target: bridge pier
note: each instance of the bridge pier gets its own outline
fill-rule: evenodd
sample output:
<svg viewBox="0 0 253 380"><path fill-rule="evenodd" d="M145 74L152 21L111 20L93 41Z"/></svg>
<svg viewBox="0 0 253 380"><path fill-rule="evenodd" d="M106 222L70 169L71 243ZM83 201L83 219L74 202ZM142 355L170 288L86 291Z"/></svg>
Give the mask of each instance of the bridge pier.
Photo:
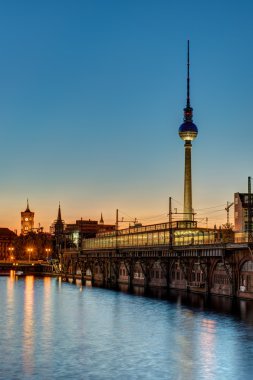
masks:
<svg viewBox="0 0 253 380"><path fill-rule="evenodd" d="M147 273L147 275L144 275L144 293L148 293L150 288L150 277Z"/></svg>
<svg viewBox="0 0 253 380"><path fill-rule="evenodd" d="M102 283L102 287L106 287L106 277L104 272L103 274Z"/></svg>
<svg viewBox="0 0 253 380"><path fill-rule="evenodd" d="M206 266L206 293L209 297L210 295L211 284L210 271L210 265L211 265L209 261L207 261Z"/></svg>
<svg viewBox="0 0 253 380"><path fill-rule="evenodd" d="M128 291L131 292L133 291L133 286L132 275L131 272L128 276Z"/></svg>

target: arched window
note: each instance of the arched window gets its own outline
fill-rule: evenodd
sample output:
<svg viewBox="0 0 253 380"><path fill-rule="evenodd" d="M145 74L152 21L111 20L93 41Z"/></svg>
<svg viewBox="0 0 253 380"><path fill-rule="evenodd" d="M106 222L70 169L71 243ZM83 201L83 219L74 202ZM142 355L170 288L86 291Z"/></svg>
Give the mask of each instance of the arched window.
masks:
<svg viewBox="0 0 253 380"><path fill-rule="evenodd" d="M214 287L225 286L223 285L227 286L230 285L229 277L228 276L227 271L229 271L231 276L231 269L228 263L226 261L226 266L227 270L226 270L224 265L222 262L218 262L215 268L213 275L213 285Z"/></svg>

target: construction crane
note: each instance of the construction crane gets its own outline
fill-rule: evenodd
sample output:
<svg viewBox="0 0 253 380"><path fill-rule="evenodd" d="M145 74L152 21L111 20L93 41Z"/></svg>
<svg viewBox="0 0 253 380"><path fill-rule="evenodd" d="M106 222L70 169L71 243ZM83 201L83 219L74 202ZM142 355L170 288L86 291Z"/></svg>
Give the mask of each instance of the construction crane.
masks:
<svg viewBox="0 0 253 380"><path fill-rule="evenodd" d="M227 212L227 225L229 225L229 212L230 208L234 205L234 202L231 202L231 204L228 200L227 202L227 207L225 207L225 209Z"/></svg>

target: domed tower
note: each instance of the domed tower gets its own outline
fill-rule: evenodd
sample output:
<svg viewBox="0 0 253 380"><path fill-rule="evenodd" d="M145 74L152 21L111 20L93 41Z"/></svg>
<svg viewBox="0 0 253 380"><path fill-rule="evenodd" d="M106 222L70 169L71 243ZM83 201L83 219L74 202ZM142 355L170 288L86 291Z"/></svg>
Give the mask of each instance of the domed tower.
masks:
<svg viewBox="0 0 253 380"><path fill-rule="evenodd" d="M190 65L189 56L189 41L188 39L187 60L187 99L186 106L184 109L184 120L183 124L179 127L179 135L181 139L186 143L184 144L185 150L185 164L184 187L184 220L189 220L190 222L193 218L192 201L192 186L191 163L191 155L192 141L197 137L198 131L197 126L193 123L192 118L193 110L190 105L190 80L189 69Z"/></svg>

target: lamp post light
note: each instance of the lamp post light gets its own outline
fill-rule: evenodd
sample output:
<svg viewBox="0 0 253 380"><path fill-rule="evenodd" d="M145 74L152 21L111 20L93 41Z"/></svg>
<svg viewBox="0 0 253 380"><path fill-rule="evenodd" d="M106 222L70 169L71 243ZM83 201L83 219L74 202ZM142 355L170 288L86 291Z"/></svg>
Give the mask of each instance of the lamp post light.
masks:
<svg viewBox="0 0 253 380"><path fill-rule="evenodd" d="M31 255L33 251L33 248L28 248L27 250L28 252L29 258L29 262L30 264Z"/></svg>
<svg viewBox="0 0 253 380"><path fill-rule="evenodd" d="M14 250L14 246L13 248L12 246L8 248L9 254L9 258L12 262L14 258L13 254Z"/></svg>
<svg viewBox="0 0 253 380"><path fill-rule="evenodd" d="M51 252L51 248L45 248L46 254L46 258L48 262L49 253Z"/></svg>

